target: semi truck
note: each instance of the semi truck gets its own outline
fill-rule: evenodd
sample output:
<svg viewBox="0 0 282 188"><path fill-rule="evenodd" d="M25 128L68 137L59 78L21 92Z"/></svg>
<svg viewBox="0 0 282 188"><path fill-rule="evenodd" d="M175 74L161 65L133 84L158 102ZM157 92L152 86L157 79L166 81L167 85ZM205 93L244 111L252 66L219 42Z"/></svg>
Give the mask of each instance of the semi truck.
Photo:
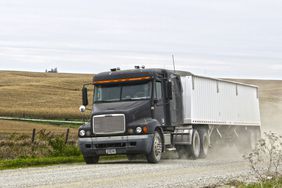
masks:
<svg viewBox="0 0 282 188"><path fill-rule="evenodd" d="M162 69L148 69L137 67L134 69L128 70L112 69L108 72L104 72L94 75L92 83L83 85L82 92L82 105L79 111L84 112L88 103L88 93L89 84L93 89L93 101L90 121L81 126L78 131L80 149L84 157L86 164L98 163L100 156L105 155L126 154L130 161L140 154L144 155L149 163L158 163L161 159L163 152L174 150L182 157L188 157L193 159L204 158L208 155L210 147L214 147L223 143L228 144L234 144L242 151L253 149L260 136L260 120L258 87L237 82L196 75L189 72L177 71Z"/></svg>

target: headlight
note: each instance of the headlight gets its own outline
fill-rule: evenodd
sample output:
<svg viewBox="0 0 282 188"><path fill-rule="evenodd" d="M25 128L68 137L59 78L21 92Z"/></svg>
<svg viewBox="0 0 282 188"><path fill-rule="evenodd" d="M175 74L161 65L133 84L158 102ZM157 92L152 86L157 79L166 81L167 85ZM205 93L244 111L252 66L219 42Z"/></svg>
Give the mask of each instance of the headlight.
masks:
<svg viewBox="0 0 282 188"><path fill-rule="evenodd" d="M136 133L140 134L142 132L142 128L141 127L137 127L136 129Z"/></svg>
<svg viewBox="0 0 282 188"><path fill-rule="evenodd" d="M81 130L80 129L79 134L81 137L85 136L85 130Z"/></svg>

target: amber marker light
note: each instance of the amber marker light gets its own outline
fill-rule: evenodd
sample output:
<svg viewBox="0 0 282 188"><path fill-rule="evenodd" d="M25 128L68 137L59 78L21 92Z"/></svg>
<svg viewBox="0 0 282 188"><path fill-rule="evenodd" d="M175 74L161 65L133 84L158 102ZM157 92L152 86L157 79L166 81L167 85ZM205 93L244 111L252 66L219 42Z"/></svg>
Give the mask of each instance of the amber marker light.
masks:
<svg viewBox="0 0 282 188"><path fill-rule="evenodd" d="M137 81L148 80L152 78L150 76L146 76L144 77L140 77L128 78L116 79L108 80L94 81L94 84L100 84L115 83L124 82L133 81Z"/></svg>
<svg viewBox="0 0 282 188"><path fill-rule="evenodd" d="M148 128L149 127L145 126L143 128L143 133L146 134L148 133Z"/></svg>

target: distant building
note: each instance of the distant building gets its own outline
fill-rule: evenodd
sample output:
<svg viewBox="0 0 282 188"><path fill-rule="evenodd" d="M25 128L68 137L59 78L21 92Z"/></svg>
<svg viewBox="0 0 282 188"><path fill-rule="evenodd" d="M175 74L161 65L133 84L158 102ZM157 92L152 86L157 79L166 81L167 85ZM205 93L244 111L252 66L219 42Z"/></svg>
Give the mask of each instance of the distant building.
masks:
<svg viewBox="0 0 282 188"><path fill-rule="evenodd" d="M58 73L57 67L55 68L51 68L51 70L49 70L45 69L45 72L48 73Z"/></svg>

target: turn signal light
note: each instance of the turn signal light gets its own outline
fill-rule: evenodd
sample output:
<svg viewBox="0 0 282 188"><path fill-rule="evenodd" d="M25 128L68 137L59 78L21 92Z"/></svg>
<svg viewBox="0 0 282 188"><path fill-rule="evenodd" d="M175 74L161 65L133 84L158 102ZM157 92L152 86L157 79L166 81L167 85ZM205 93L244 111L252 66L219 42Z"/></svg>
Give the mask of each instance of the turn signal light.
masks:
<svg viewBox="0 0 282 188"><path fill-rule="evenodd" d="M143 133L146 134L148 133L148 128L149 127L145 126L143 128Z"/></svg>

